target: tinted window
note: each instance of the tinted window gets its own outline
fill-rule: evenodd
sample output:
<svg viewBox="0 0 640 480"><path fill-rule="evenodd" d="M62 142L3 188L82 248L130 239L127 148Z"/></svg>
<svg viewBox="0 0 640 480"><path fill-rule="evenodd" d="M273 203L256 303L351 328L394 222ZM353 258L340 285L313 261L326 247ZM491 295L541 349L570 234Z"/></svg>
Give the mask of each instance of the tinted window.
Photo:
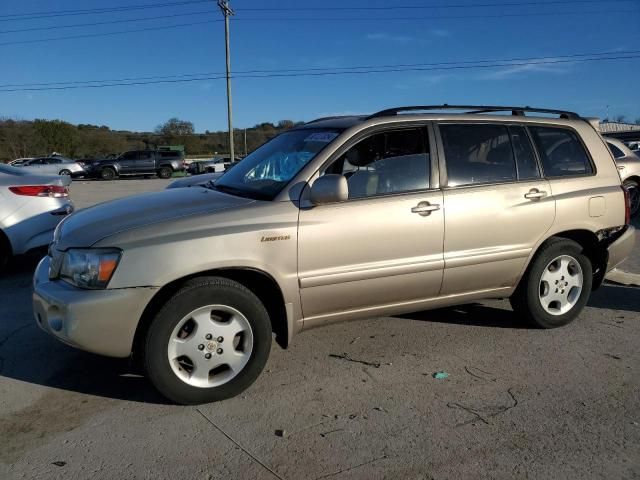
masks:
<svg viewBox="0 0 640 480"><path fill-rule="evenodd" d="M452 186L515 181L517 177L513 153L507 127L502 125L476 124L467 124L465 125L440 125L448 176L448 185Z"/></svg>
<svg viewBox="0 0 640 480"><path fill-rule="evenodd" d="M531 132L539 154L545 176L553 177L591 174L593 171L589 158L576 134L572 130L550 127L530 127Z"/></svg>
<svg viewBox="0 0 640 480"><path fill-rule="evenodd" d="M611 143L607 142L607 144L611 151L615 159L620 158L625 156L624 152L618 148L618 147Z"/></svg>
<svg viewBox="0 0 640 480"><path fill-rule="evenodd" d="M367 138L352 147L324 172L343 174L347 179L349 190L349 198L359 198L418 190L428 189L430 185L429 177L430 165L430 159L426 139L422 129L415 129L399 130L380 133Z"/></svg>
<svg viewBox="0 0 640 480"><path fill-rule="evenodd" d="M133 151L131 152L127 152L125 153L120 157L124 160L136 160L138 157L138 152Z"/></svg>
<svg viewBox="0 0 640 480"><path fill-rule="evenodd" d="M172 158L176 157L176 158L181 156L181 153L177 151L160 151L159 153L161 158Z"/></svg>
<svg viewBox="0 0 640 480"><path fill-rule="evenodd" d="M532 145L524 127L518 126L509 126L513 148L515 154L518 172L518 178L521 180L536 179L540 177L540 174Z"/></svg>
<svg viewBox="0 0 640 480"><path fill-rule="evenodd" d="M58 158L47 158L44 163L49 164L61 164L62 162L62 160Z"/></svg>
<svg viewBox="0 0 640 480"><path fill-rule="evenodd" d="M148 159L153 158L152 153L153 152L143 151L139 153L139 159L143 160L147 160Z"/></svg>

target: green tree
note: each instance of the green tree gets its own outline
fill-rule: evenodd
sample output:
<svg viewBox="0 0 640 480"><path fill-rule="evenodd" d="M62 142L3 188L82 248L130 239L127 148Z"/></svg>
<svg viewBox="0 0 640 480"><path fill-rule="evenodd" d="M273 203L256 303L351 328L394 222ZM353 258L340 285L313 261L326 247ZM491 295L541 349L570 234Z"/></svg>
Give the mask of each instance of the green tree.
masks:
<svg viewBox="0 0 640 480"><path fill-rule="evenodd" d="M166 122L156 127L155 132L162 135L169 136L189 135L194 133L194 126L192 122L181 120L175 117L170 119Z"/></svg>
<svg viewBox="0 0 640 480"><path fill-rule="evenodd" d="M33 123L33 127L35 134L39 139L44 150L42 153L49 154L54 151L64 155L71 156L75 155L78 142L77 128L69 123L59 120L52 120L36 119Z"/></svg>

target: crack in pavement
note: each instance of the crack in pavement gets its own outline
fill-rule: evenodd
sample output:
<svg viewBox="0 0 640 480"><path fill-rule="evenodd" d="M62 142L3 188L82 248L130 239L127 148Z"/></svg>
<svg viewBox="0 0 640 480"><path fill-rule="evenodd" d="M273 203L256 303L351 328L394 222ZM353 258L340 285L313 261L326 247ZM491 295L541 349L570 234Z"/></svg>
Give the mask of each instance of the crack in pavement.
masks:
<svg viewBox="0 0 640 480"><path fill-rule="evenodd" d="M490 425L489 419L504 413L516 407L519 403L512 390L514 389L510 388L506 390L512 401L512 405L490 405L485 407L477 408L466 406L459 403L451 402L447 403L447 407L454 409L460 409L472 414L475 418L456 425L456 427L467 425L476 420L480 421L487 425Z"/></svg>
<svg viewBox="0 0 640 480"><path fill-rule="evenodd" d="M260 460L238 442L234 439L228 434L220 427L208 417L198 408L194 409L209 423L221 433L229 440L233 443L258 464L271 473L272 475L280 480L284 480L284 478L282 477L271 468Z"/></svg>
<svg viewBox="0 0 640 480"><path fill-rule="evenodd" d="M15 328L6 335L0 342L0 348L2 348L7 341L12 337L21 331L33 325L30 321L29 323L19 326ZM0 355L0 374L3 370L5 361L4 356Z"/></svg>
<svg viewBox="0 0 640 480"><path fill-rule="evenodd" d="M338 354L329 354L329 357L336 358L352 362L374 367L376 368L380 368L381 364L380 362L371 362L363 360L355 359L351 358L348 353L343 353L342 355Z"/></svg>
<svg viewBox="0 0 640 480"><path fill-rule="evenodd" d="M334 472L320 476L315 478L315 480L319 480L327 478L346 472L353 470L372 463L388 458L387 454L382 456L363 463Z"/></svg>

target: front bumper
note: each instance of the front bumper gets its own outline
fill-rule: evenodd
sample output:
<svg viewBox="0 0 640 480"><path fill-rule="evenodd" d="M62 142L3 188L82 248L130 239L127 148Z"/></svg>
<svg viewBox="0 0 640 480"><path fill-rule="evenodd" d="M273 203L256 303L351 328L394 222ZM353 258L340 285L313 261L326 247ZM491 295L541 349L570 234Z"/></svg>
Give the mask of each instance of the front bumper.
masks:
<svg viewBox="0 0 640 480"><path fill-rule="evenodd" d="M118 289L94 290L79 289L59 280L49 280L48 276L50 257L45 257L40 262L34 275L33 284L33 307L35 320L41 328L66 344L90 352L113 357L125 358L131 354L135 332L143 311L157 291L158 287L145 287Z"/></svg>
<svg viewBox="0 0 640 480"><path fill-rule="evenodd" d="M607 247L608 255L607 266L606 271L608 272L624 261L629 256L633 249L635 241L635 228L628 224L623 233L612 243Z"/></svg>

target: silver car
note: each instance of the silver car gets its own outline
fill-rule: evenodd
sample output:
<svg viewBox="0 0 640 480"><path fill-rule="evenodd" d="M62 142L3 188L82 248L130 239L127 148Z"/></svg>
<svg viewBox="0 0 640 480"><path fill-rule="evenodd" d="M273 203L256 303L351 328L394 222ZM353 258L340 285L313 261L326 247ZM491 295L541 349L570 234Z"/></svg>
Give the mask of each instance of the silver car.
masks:
<svg viewBox="0 0 640 480"><path fill-rule="evenodd" d="M613 155L624 186L629 192L631 215L634 216L640 212L640 157L631 150L622 141L607 137L606 142Z"/></svg>
<svg viewBox="0 0 640 480"><path fill-rule="evenodd" d="M73 212L74 207L69 197L68 186L71 181L70 177L50 176L36 176L23 169L0 164L0 269L11 256L25 253L30 250L48 245L51 241L54 230L60 221L67 215Z"/></svg>
<svg viewBox="0 0 640 480"><path fill-rule="evenodd" d="M49 157L39 157L27 160L14 166L25 169L34 174L53 175L64 175L72 177L77 177L84 176L86 173L83 167L77 161L60 156L53 156Z"/></svg>

